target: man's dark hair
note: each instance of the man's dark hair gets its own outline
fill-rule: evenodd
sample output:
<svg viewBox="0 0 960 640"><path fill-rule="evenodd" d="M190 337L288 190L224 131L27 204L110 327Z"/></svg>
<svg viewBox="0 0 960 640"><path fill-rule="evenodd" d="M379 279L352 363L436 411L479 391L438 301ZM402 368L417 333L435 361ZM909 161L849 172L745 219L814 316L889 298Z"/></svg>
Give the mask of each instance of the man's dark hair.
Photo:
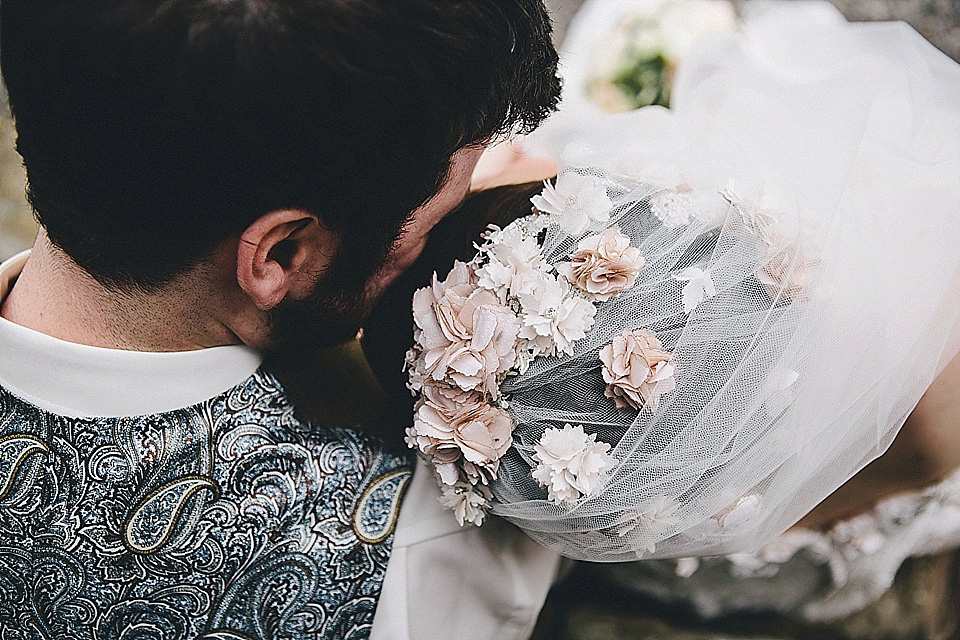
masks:
<svg viewBox="0 0 960 640"><path fill-rule="evenodd" d="M410 212L439 190L454 151L512 130L533 128L554 108L560 91L548 17L541 0L4 0L0 5L0 57L29 182L28 196L51 241L103 284L149 289L169 281L268 211L286 208L307 210L340 235L362 277L378 266Z"/></svg>

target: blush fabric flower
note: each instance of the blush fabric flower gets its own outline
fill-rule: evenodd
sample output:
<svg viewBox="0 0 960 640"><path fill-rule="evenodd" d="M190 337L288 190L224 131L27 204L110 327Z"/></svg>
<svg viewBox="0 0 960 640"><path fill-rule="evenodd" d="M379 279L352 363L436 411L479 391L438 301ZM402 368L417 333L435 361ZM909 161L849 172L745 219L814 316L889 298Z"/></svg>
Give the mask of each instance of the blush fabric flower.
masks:
<svg viewBox="0 0 960 640"><path fill-rule="evenodd" d="M557 263L555 267L570 283L588 295L592 300L607 301L634 285L639 272L646 262L638 249L630 245L630 238L622 233L617 226L606 229L602 233L585 238L579 242L577 249L570 257L570 261Z"/></svg>
<svg viewBox="0 0 960 640"><path fill-rule="evenodd" d="M605 395L613 400L618 408L632 407L637 410L646 405L655 410L661 396L675 389L674 367L671 361L672 355L663 350L663 345L653 333L646 329L627 330L614 337L613 341L601 349L599 356L603 364L602 377L607 384Z"/></svg>
<svg viewBox="0 0 960 640"><path fill-rule="evenodd" d="M478 526L482 524L490 505L491 493L484 485L474 486L461 482L451 486L441 485L441 495L438 499L442 505L454 511L455 517L461 526L468 523Z"/></svg>
<svg viewBox="0 0 960 640"><path fill-rule="evenodd" d="M570 235L580 234L593 223L608 221L613 204L607 193L604 183L597 176L583 175L569 171L559 175L553 185L548 182L544 182L544 191L530 200L539 212L553 215L562 228Z"/></svg>
<svg viewBox="0 0 960 640"><path fill-rule="evenodd" d="M566 424L563 429L549 428L545 430L539 442L534 445L535 452L532 457L538 464L532 473L533 480L547 489L548 499L557 504L574 501L597 490L605 475L618 461L609 454L610 444L596 441L596 434L586 434L583 427Z"/></svg>
<svg viewBox="0 0 960 640"><path fill-rule="evenodd" d="M415 427L407 427L405 441L410 448L417 450L428 458L440 480L441 484L452 485L459 481L461 477L462 455L455 443L420 434Z"/></svg>
<svg viewBox="0 0 960 640"><path fill-rule="evenodd" d="M459 398L445 390L442 385L429 384L424 386L423 396L417 404L414 417L415 447L432 459L438 472L445 484L452 484L458 480L453 476L458 462L470 463L478 478L485 483L495 478L500 459L512 444L513 422L504 410L484 402L479 394Z"/></svg>
<svg viewBox="0 0 960 640"><path fill-rule="evenodd" d="M476 288L475 279L467 264L457 261L445 280L440 282L435 273L430 286L417 290L413 298L414 319L416 326L416 343L425 351L448 344L462 337L456 326L452 328L440 322L444 314L439 307L450 307L454 301L464 302ZM466 329L461 334L466 335ZM448 321L453 318L446 317Z"/></svg>
<svg viewBox="0 0 960 640"><path fill-rule="evenodd" d="M413 307L418 330L417 341L422 352L423 372L436 382L451 381L465 391L478 390L493 398L498 398L500 378L513 367L515 361L519 322L514 312L502 304L494 292L477 287L475 276L464 263L458 262L445 282L441 282L434 276L433 285L419 290L414 294Z"/></svg>
<svg viewBox="0 0 960 640"><path fill-rule="evenodd" d="M771 249L766 260L761 267L755 274L757 280L765 286L772 295L781 295L788 300L797 300L803 298L814 278L819 261L811 258L812 253L799 241L793 244L785 244Z"/></svg>

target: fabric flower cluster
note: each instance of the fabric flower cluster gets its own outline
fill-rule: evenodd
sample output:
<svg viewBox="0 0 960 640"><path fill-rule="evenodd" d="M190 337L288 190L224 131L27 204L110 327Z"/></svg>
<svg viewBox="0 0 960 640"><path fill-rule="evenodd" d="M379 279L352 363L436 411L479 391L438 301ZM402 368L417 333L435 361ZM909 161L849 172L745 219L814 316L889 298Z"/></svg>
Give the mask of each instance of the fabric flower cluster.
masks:
<svg viewBox="0 0 960 640"><path fill-rule="evenodd" d="M592 225L605 226L612 204L601 181L594 177L565 172L535 200L539 213L518 220L502 229L492 226L484 235L476 257L469 263L457 262L444 281L437 278L414 294L414 347L407 353L408 386L417 397L413 426L407 430L406 443L431 461L442 490L441 503L454 510L459 523L481 524L490 504L489 483L496 479L501 459L513 443L513 423L506 411L500 388L507 375L523 373L537 357L568 355L593 326L597 302L607 301L634 285L645 260L616 227L583 238L567 262L547 263L538 236L552 224L566 233L582 232ZM549 483L551 499L570 499L595 489L601 473L610 465L609 446L583 436L579 454L571 448L551 455L552 445L546 444L543 456L553 455L550 470L557 478Z"/></svg>
<svg viewBox="0 0 960 640"><path fill-rule="evenodd" d="M415 408L414 424L407 432L406 442L431 460L443 488L442 502L454 511L460 523L481 524L489 501L489 494L480 488L496 478L500 459L512 443L513 423L504 410L493 403L500 398L499 384L516 363L520 326L519 317L491 291L479 286L475 269L464 263L457 263L444 282L434 276L431 286L419 290L414 294L415 346L407 356L411 389L421 394Z"/></svg>
<svg viewBox="0 0 960 640"><path fill-rule="evenodd" d="M498 378L512 368L516 359L515 345L520 327L516 315L489 290L478 287L476 275L466 264L458 262L445 281L441 282L434 276L432 286L418 290L412 300L417 329L416 342L423 352L423 373L434 382L448 384L463 392L476 392L496 397L498 393Z"/></svg>

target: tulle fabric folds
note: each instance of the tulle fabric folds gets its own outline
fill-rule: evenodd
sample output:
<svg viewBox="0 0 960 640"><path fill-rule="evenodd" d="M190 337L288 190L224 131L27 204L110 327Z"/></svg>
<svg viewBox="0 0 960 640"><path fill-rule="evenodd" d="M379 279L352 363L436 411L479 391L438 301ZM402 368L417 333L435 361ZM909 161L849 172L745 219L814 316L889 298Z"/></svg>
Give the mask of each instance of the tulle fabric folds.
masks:
<svg viewBox="0 0 960 640"><path fill-rule="evenodd" d="M960 68L903 23L850 24L824 3L766 3L749 6L741 33L706 39L678 69L671 110L655 107L604 118L571 104L528 141L532 151L557 155L563 169L604 179L615 206L611 218L641 250L647 262L633 290L598 306L597 322L572 358L538 360L526 373L506 381L516 445L504 461L494 489L495 510L539 541L572 558L601 562L751 551L779 535L887 447L927 387L960 348ZM599 491L573 504L554 505L530 478L532 447L546 428L578 423L612 445L618 464ZM652 329L674 356L677 386L654 407L618 410L605 394L597 352L622 330ZM684 303L683 269L708 273L716 293L693 290L694 309ZM549 262L565 259L578 241L554 229L544 243Z"/></svg>

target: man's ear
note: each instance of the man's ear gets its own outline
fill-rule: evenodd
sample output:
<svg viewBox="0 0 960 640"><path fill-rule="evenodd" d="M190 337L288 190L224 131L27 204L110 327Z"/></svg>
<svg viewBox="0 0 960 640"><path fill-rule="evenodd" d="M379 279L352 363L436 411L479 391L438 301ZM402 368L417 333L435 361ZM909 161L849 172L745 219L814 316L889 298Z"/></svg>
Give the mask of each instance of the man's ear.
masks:
<svg viewBox="0 0 960 640"><path fill-rule="evenodd" d="M294 299L302 299L310 294L317 280L329 266L339 243L338 236L321 224L316 217L300 210L276 210L263 215L250 225L241 235L237 252L237 278L239 285L260 310L270 310L288 296Z"/></svg>

